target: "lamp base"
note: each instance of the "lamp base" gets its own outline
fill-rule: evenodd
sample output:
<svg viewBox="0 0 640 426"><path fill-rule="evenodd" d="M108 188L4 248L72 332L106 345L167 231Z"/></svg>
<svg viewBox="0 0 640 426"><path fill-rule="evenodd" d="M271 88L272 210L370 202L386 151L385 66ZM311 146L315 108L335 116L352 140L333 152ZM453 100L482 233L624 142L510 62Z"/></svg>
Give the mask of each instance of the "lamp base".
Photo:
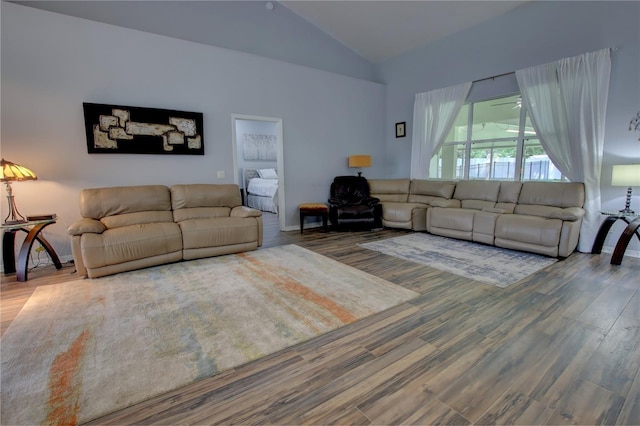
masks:
<svg viewBox="0 0 640 426"><path fill-rule="evenodd" d="M625 203L625 207L624 209L619 211L620 213L625 214L635 214L635 212L634 211L630 209L631 200L632 192L632 187L628 187L626 197Z"/></svg>
<svg viewBox="0 0 640 426"><path fill-rule="evenodd" d="M6 181L8 194L7 197L8 203L9 213L5 219L4 224L7 225L18 224L27 222L23 216L19 212L17 209L10 185L10 181Z"/></svg>

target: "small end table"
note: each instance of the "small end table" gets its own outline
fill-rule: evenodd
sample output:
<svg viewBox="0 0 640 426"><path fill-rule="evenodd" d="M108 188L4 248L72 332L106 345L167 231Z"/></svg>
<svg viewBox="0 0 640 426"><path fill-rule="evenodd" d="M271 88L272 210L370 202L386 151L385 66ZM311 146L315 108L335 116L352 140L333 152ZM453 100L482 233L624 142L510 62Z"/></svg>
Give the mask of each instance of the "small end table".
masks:
<svg viewBox="0 0 640 426"><path fill-rule="evenodd" d="M324 232L328 232L328 208L326 204L320 203L305 203L299 205L300 225L300 233L303 234L304 221L305 217L310 216L319 216L322 218L323 228Z"/></svg>
<svg viewBox="0 0 640 426"><path fill-rule="evenodd" d="M57 222L55 218L54 219L34 221L12 224L2 224L1 228L3 232L3 259L4 273L7 274L17 272L17 281L23 282L27 281L28 273L28 262L33 243L37 240L48 254L57 269L61 269L62 265L54 249L41 233L44 228ZM17 266L15 259L15 236L17 231L21 231L27 234L19 250Z"/></svg>
<svg viewBox="0 0 640 426"><path fill-rule="evenodd" d="M620 265L627 247L634 233L640 241L640 234L638 230L640 227L640 214L631 214L627 213L602 211L601 214L608 216L600 227L592 248L592 254L600 254L605 240L613 224L619 220L626 222L627 226L617 241L610 264Z"/></svg>

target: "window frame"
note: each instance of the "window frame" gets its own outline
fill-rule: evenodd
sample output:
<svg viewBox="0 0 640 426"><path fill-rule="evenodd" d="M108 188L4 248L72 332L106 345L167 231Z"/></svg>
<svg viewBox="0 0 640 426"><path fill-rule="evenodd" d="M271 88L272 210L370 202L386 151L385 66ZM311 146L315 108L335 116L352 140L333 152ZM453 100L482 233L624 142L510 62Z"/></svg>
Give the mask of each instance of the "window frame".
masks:
<svg viewBox="0 0 640 426"><path fill-rule="evenodd" d="M439 151L433 157L441 155L443 149L447 146L463 145L465 158L463 160L462 179L469 180L471 165L471 152L473 144L480 143L494 143L507 142L512 143L515 139L515 146L516 150L514 167L515 167L513 178L495 178L493 167L493 155L491 158L491 165L489 168L489 175L487 179L494 180L517 181L521 182L525 181L524 176L524 148L527 141L532 140L539 140L537 133L533 134L525 134L527 118L527 109L525 105L520 102L518 125L518 133L511 137L500 138L480 139L473 140L474 110L475 104L490 101L500 101L515 96L521 96L520 92L507 93L498 97L494 97L470 101L463 104L467 107L466 136L466 140L457 140L444 142ZM457 174L451 178L434 177L438 179L459 179ZM436 174L441 176L441 171L439 167ZM561 175L561 182L567 179ZM471 178L473 179L482 180L482 178ZM555 181L555 179L546 179Z"/></svg>

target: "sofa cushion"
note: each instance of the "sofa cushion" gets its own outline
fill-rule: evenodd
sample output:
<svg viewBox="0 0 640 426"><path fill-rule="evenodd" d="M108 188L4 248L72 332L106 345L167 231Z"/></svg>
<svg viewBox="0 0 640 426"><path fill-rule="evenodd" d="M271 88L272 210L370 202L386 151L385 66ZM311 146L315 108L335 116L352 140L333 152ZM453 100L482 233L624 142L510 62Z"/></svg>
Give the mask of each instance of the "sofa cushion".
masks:
<svg viewBox="0 0 640 426"><path fill-rule="evenodd" d="M565 221L576 221L584 217L585 213L584 209L576 207L570 207L568 208L558 209L551 213L550 218L554 218L559 219Z"/></svg>
<svg viewBox="0 0 640 426"><path fill-rule="evenodd" d="M163 222L173 222L173 215L171 211L144 211L146 212L126 213L104 217L99 221L103 223L106 228L115 228L128 226L136 224L141 224Z"/></svg>
<svg viewBox="0 0 640 426"><path fill-rule="evenodd" d="M97 220L93 219L86 218L82 218L71 225L68 229L68 235L81 235L84 233L94 233L99 234L103 232L107 229L103 223Z"/></svg>
<svg viewBox="0 0 640 426"><path fill-rule="evenodd" d="M371 196L377 198L382 202L407 202L409 193L410 181L409 179L368 179Z"/></svg>
<svg viewBox="0 0 640 426"><path fill-rule="evenodd" d="M495 237L502 239L550 247L558 247L562 225L562 221L558 219L548 219L543 217L513 214L515 215L501 215L496 219Z"/></svg>
<svg viewBox="0 0 640 426"><path fill-rule="evenodd" d="M428 207L426 205L418 203L408 203L388 202L382 204L383 214L383 219L388 221L397 222L411 222L413 215L413 210L418 208L419 209L425 209Z"/></svg>
<svg viewBox="0 0 640 426"><path fill-rule="evenodd" d="M468 199L460 200L461 208L477 210L483 210L483 209L487 210L495 207L496 202L490 201L480 200Z"/></svg>
<svg viewBox="0 0 640 426"><path fill-rule="evenodd" d="M438 198L431 201L430 204L431 207L453 208L460 208L461 206L460 200L454 199L442 199Z"/></svg>
<svg viewBox="0 0 640 426"><path fill-rule="evenodd" d="M457 182L453 198L461 200L476 200L487 201L493 203L497 202L500 189L500 181L495 181L470 180L464 181Z"/></svg>
<svg viewBox="0 0 640 426"><path fill-rule="evenodd" d="M214 247L253 242L257 241L258 225L255 218L229 217L223 217L221 218L199 219L186 220L179 223L182 233L183 244L184 250L199 248Z"/></svg>
<svg viewBox="0 0 640 426"><path fill-rule="evenodd" d="M371 206L360 204L350 204L342 206L336 208L340 219L349 220L363 218L361 219L373 220L375 213L375 206Z"/></svg>
<svg viewBox="0 0 640 426"><path fill-rule="evenodd" d="M585 198L584 186L583 183L540 182L524 182L522 188L517 204L524 204L548 206L563 207L583 207Z"/></svg>
<svg viewBox="0 0 640 426"><path fill-rule="evenodd" d="M435 207L430 209L428 214L430 218L430 227L449 229L466 232L471 232L473 229L473 221L475 210L471 209L455 208L457 209Z"/></svg>
<svg viewBox="0 0 640 426"><path fill-rule="evenodd" d="M173 211L173 217L175 222L181 222L185 220L207 218L225 217L229 217L232 209L229 207L196 207L192 208L185 208Z"/></svg>
<svg viewBox="0 0 640 426"><path fill-rule="evenodd" d="M160 185L146 185L142 186L135 186L100 188L85 189L80 192L80 212L82 217L100 220L104 217L123 214L150 211L171 211L171 195L168 187Z"/></svg>
<svg viewBox="0 0 640 426"><path fill-rule="evenodd" d="M238 186L234 184L182 184L180 185L175 185L171 187L171 204L174 211L186 208L211 207L227 207L231 208L242 205L241 195Z"/></svg>
<svg viewBox="0 0 640 426"><path fill-rule="evenodd" d="M505 203L499 202L495 204L494 208L498 210L495 212L498 212L508 214L513 213L517 204L513 203Z"/></svg>
<svg viewBox="0 0 640 426"><path fill-rule="evenodd" d="M173 222L161 222L148 224L139 224L107 230L101 234L88 233L83 235L80 244L84 264L86 268L97 268L166 254L182 250L182 237L179 226Z"/></svg>
<svg viewBox="0 0 640 426"><path fill-rule="evenodd" d="M500 182L496 181L489 181L472 180L468 181L461 181L456 184L456 188L454 194L454 199L460 200L461 207L465 209L481 210L493 208L497 200L500 187Z"/></svg>
<svg viewBox="0 0 640 426"><path fill-rule="evenodd" d="M498 207L494 207L492 208L483 208L482 211L483 212L499 214L502 214L509 213L505 211L505 209Z"/></svg>
<svg viewBox="0 0 640 426"><path fill-rule="evenodd" d="M231 209L230 216L235 217L262 217L262 211L252 208L244 206L237 206ZM324 212L328 210L325 204L319 203L320 206L325 206ZM318 211L322 211L320 207Z"/></svg>
<svg viewBox="0 0 640 426"><path fill-rule="evenodd" d="M494 241L495 225L499 213L484 211L479 211L474 214L472 240L478 242L493 245Z"/></svg>
<svg viewBox="0 0 640 426"><path fill-rule="evenodd" d="M420 203L429 205L434 199L451 199L456 186L456 183L448 181L424 180L415 179L411 181L408 202Z"/></svg>
<svg viewBox="0 0 640 426"><path fill-rule="evenodd" d="M522 182L518 182L500 181L500 188L497 201L499 203L507 203L514 204L518 202L519 197L522 187Z"/></svg>
<svg viewBox="0 0 640 426"><path fill-rule="evenodd" d="M238 185L232 184L180 184L171 187L171 198L173 210L173 217L176 222L193 219L203 219L215 217L229 217L232 208L243 205Z"/></svg>
<svg viewBox="0 0 640 426"><path fill-rule="evenodd" d="M576 207L563 208L543 205L517 205L514 211L514 213L521 215L529 215L547 218L552 218L570 221L575 221L581 219L584 215L584 209Z"/></svg>

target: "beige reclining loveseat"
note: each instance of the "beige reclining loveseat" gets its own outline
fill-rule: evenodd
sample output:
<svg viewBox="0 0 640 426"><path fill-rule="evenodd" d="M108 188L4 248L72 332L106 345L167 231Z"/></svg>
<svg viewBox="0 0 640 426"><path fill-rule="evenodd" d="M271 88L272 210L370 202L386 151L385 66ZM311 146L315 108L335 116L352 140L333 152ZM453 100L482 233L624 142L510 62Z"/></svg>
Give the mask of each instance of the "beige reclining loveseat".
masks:
<svg viewBox="0 0 640 426"><path fill-rule="evenodd" d="M371 195L381 199L383 206L383 226L425 231L433 234L556 257L568 257L577 247L584 210L585 191L583 183L490 181L474 180L451 182L435 180L383 179L369 180ZM414 189L420 193L411 193Z"/></svg>
<svg viewBox="0 0 640 426"><path fill-rule="evenodd" d="M71 237L71 248L78 275L92 278L171 262L254 250L261 246L263 233L261 211L242 206L240 191L236 184L192 184L169 187L160 185L96 188L82 190L80 196L80 211L82 218L69 227L68 233Z"/></svg>

